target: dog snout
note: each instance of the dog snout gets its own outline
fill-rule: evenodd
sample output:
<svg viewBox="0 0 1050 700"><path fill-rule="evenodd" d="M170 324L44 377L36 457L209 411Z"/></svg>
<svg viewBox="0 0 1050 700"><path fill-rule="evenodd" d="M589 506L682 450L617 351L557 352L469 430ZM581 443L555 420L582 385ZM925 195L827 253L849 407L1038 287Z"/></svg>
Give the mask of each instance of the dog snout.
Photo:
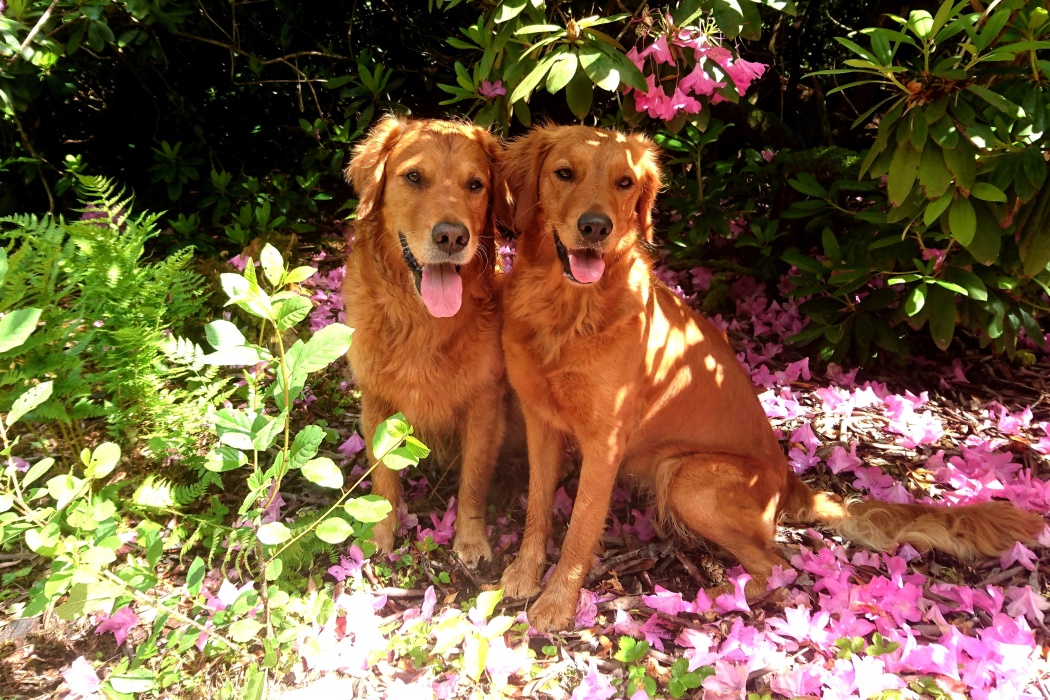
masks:
<svg viewBox="0 0 1050 700"><path fill-rule="evenodd" d="M458 253L466 247L470 239L469 229L463 223L448 222L439 222L432 228L432 240L437 247L451 255Z"/></svg>
<svg viewBox="0 0 1050 700"><path fill-rule="evenodd" d="M611 233L613 225L611 219L606 214L591 212L586 212L579 217L577 224L578 229L584 239L588 242L593 243L597 243L603 240Z"/></svg>

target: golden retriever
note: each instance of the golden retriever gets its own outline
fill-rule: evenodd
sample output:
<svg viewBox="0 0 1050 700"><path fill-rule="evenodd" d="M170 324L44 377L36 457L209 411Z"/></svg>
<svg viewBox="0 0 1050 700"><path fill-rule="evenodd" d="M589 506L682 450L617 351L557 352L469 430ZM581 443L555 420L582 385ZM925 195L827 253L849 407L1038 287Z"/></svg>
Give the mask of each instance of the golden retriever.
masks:
<svg viewBox="0 0 1050 700"><path fill-rule="evenodd" d="M719 544L736 557L752 578L744 591L750 598L763 593L774 566L789 566L773 545L779 516L819 521L868 546L884 550L900 542L941 549L962 557L998 554L1018 540L1031 540L1043 526L1043 519L1002 502L953 509L868 502L846 505L838 496L811 491L789 467L750 380L724 336L653 276L650 259L640 241L652 241L651 209L662 183L656 147L644 137L575 126L538 128L509 145L503 156L503 173L515 202L500 219L521 233L515 265L504 292L503 342L509 380L525 411L530 473L525 535L518 556L501 579L508 597L529 597L539 592L561 455L568 438L576 442L583 457L578 492L560 558L544 592L527 613L536 630L562 629L572 621L579 595L603 533L614 481L620 473L646 486L655 495L659 518Z"/></svg>
<svg viewBox="0 0 1050 700"><path fill-rule="evenodd" d="M457 454L461 467L454 549L468 565L492 557L485 524L486 497L505 428L506 384L500 338L500 289L495 266L494 203L504 190L496 169L500 145L490 133L471 124L432 120L411 120L390 116L383 119L355 149L346 173L359 197L354 245L347 260L344 290L347 325L356 328L348 359L362 393L361 422L370 460L375 461L371 443L378 423L400 411L430 445ZM379 465L372 475L372 490L395 506L393 512L373 529L373 537L380 550L389 551L393 545L402 486L397 473Z"/></svg>

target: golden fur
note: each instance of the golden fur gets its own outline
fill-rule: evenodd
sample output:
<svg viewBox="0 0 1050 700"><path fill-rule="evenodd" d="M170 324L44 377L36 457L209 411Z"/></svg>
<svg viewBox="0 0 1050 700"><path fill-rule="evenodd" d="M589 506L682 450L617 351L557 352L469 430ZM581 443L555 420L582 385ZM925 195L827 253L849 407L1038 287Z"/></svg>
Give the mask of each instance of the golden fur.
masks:
<svg viewBox="0 0 1050 700"><path fill-rule="evenodd" d="M539 593L561 456L567 439L576 442L582 455L579 489L559 562L544 591L528 612L531 625L540 630L563 628L572 621L581 587L594 558L604 527L614 481L620 473L650 488L662 518L720 545L736 556L752 578L745 591L748 596L762 595L774 566L789 566L772 544L779 516L802 517L834 525L860 542L883 550L903 541L964 556L999 554L1015 540L1031 540L1043 525L1042 519L1003 502L953 509L868 502L847 506L836 495L812 492L790 469L745 370L722 334L655 278L639 239L653 237L650 212L661 181L655 146L643 137L581 127L543 127L512 143L503 156L503 171L515 203L503 220L522 232L514 269L505 289L503 341L509 381L523 404L531 469L525 533L518 556L502 577L507 596L523 598ZM606 214L613 230L602 241L587 240L582 216ZM576 271L593 278L597 254L605 267L596 282L579 284Z"/></svg>
<svg viewBox="0 0 1050 700"><path fill-rule="evenodd" d="M344 290L347 325L356 329L348 358L362 392L361 423L370 461L376 461L370 445L378 423L401 411L425 441L436 446L449 445L461 466L454 550L470 565L492 556L485 525L486 496L504 432L506 387L500 339L499 282L495 269L493 204L505 191L496 169L500 145L487 131L469 124L387 117L355 149L346 174L359 196L353 246L346 263ZM423 302L421 288L406 260L399 234L420 266L445 262L459 264L463 298L457 313L449 317L434 317ZM392 549L402 488L397 473L379 465L372 475L372 491L393 503L395 512L374 528L374 540L382 551ZM439 222L463 224L471 237L464 249L453 254L439 248L432 232Z"/></svg>

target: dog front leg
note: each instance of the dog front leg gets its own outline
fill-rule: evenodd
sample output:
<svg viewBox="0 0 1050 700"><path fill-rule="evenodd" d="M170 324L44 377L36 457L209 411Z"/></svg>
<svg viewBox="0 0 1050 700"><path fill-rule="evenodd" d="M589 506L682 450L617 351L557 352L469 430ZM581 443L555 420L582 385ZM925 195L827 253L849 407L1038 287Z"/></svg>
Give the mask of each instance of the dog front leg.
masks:
<svg viewBox="0 0 1050 700"><path fill-rule="evenodd" d="M539 631L545 631L569 628L573 621L581 589L592 565L599 542L604 530L612 493L624 447L613 436L609 441L593 440L581 445L583 456L580 481L568 531L564 540L559 561L543 593L528 611L528 618L532 627Z"/></svg>
<svg viewBox="0 0 1050 700"><path fill-rule="evenodd" d="M462 441L462 458L456 522L456 533L453 549L467 565L473 566L483 559L491 559L492 555L485 520L490 483L504 435L506 424L505 386L501 383L486 394L474 397L469 405L461 431Z"/></svg>
<svg viewBox="0 0 1050 700"><path fill-rule="evenodd" d="M372 539L379 551L384 553L392 551L398 523L397 511L401 500L401 484L398 472L388 468L381 463L374 467L371 478L372 484L371 493L383 497L392 505L391 512L380 522L374 524ZM361 425L366 443L369 467L378 461L372 447L376 429L381 422L395 413L395 409L387 402L374 396L371 392L363 392L361 403Z"/></svg>
<svg viewBox="0 0 1050 700"><path fill-rule="evenodd" d="M529 481L525 531L517 558L506 570L501 581L506 596L512 598L524 598L532 596L539 592L543 569L546 559L546 544L551 532L554 495L559 478L565 445L564 435L540 417L523 406L529 462Z"/></svg>

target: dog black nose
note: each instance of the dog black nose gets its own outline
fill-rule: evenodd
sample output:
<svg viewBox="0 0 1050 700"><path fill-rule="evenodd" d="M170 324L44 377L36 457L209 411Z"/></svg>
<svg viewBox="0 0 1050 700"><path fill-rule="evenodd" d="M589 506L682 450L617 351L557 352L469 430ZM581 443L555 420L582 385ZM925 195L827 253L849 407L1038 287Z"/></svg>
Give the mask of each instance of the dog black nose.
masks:
<svg viewBox="0 0 1050 700"><path fill-rule="evenodd" d="M590 212L586 212L579 217L577 224L579 231L586 241L594 243L604 240L612 231L612 222L610 218L604 214Z"/></svg>
<svg viewBox="0 0 1050 700"><path fill-rule="evenodd" d="M459 252L464 249L469 241L470 237L469 231L466 226L460 223L443 222L439 222L432 228L432 240L438 247L446 251L451 255Z"/></svg>

